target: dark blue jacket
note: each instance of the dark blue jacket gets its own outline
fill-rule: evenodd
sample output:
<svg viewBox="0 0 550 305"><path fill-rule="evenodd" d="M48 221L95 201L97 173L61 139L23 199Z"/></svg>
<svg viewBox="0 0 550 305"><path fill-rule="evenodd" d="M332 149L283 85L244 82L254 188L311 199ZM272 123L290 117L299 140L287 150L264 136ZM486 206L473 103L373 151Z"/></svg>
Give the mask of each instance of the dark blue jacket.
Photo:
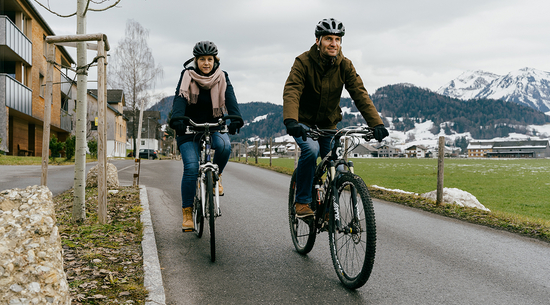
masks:
<svg viewBox="0 0 550 305"><path fill-rule="evenodd" d="M213 112L210 91L200 88L200 92L198 96L197 103L190 105L186 99L179 95L181 81L185 71L189 69L195 69L192 67L184 69L181 73L176 89L174 100L173 99L172 113L171 117L174 118L184 116L190 117L195 123L203 123L207 122L214 123L219 120L213 116ZM229 79L227 72L223 71L225 75L227 86L225 94L225 105L229 115L236 115L241 116L233 87ZM170 127L176 130L178 146L182 143L193 139L193 135L184 135L183 122L179 121L172 121Z"/></svg>

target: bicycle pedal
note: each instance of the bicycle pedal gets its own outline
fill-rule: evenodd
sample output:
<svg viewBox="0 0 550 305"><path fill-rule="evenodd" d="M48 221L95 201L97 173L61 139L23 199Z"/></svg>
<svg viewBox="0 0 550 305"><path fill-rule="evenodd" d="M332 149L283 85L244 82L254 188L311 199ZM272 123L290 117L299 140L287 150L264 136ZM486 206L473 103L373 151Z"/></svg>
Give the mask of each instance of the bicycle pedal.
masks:
<svg viewBox="0 0 550 305"><path fill-rule="evenodd" d="M192 229L182 229L182 232L185 233L189 232L193 232L196 230Z"/></svg>

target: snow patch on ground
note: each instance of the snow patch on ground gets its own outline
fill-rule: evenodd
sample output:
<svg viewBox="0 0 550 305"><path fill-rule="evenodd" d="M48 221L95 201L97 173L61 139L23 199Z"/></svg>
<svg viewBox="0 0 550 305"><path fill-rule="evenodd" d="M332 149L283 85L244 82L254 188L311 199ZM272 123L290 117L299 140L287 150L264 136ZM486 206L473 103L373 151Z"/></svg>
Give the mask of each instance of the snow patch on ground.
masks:
<svg viewBox="0 0 550 305"><path fill-rule="evenodd" d="M408 194L415 195L419 195L416 193L410 192L397 189L390 189L383 187L375 185L370 186L372 187L383 190L394 192Z"/></svg>
<svg viewBox="0 0 550 305"><path fill-rule="evenodd" d="M443 202L450 204L455 204L464 207L478 208L479 209L490 212L490 210L488 209L479 202L475 196L465 191L455 188L444 188L443 193ZM437 191L433 191L419 195L422 197L431 199L436 201L437 195Z"/></svg>
<svg viewBox="0 0 550 305"><path fill-rule="evenodd" d="M475 196L465 191L455 188L444 188L443 193L443 202L450 204L455 204L464 207L478 208L479 209L490 212L490 210L488 209L479 202ZM371 187L383 190L399 193L409 194L414 195L419 195L419 194L411 192L401 190L397 189L390 189L376 185L372 185ZM436 201L437 197L437 191L433 191L428 193L420 194L420 196L426 198Z"/></svg>

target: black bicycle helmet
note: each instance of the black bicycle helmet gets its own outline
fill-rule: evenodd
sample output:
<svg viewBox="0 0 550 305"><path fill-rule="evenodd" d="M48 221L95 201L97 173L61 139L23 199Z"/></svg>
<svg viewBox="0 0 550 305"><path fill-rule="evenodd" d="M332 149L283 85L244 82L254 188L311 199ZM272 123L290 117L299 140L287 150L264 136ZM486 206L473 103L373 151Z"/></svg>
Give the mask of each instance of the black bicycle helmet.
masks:
<svg viewBox="0 0 550 305"><path fill-rule="evenodd" d="M328 18L330 19L324 19L320 21L317 25L315 30L315 34L316 38L318 38L325 35L334 35L339 36L341 37L345 35L345 28L342 22L339 21L333 18Z"/></svg>
<svg viewBox="0 0 550 305"><path fill-rule="evenodd" d="M213 42L207 41L201 41L197 43L196 44L193 49L193 54L195 57L211 55L212 56L216 56L218 55L218 51L217 47Z"/></svg>

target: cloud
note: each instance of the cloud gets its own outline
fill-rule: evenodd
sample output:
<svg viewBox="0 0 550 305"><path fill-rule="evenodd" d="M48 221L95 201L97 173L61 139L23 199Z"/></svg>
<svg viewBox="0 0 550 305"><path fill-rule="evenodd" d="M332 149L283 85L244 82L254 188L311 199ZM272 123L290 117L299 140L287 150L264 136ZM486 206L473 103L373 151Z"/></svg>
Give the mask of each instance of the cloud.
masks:
<svg viewBox="0 0 550 305"><path fill-rule="evenodd" d="M343 52L354 64L370 93L378 88L390 84L405 82L435 90L466 70L481 70L502 74L527 66L550 72L550 39L548 31L550 20L546 15L550 8L550 2L531 0L469 0L457 1L423 0L414 1L404 0L373 1L351 0L332 1L324 0L277 0L267 1L245 0L206 1L138 0L122 0L120 7L103 12L89 12L87 33L107 33L112 48L116 48L118 41L123 38L126 21L132 18L150 31L149 43L157 63L164 68L164 78L155 88L167 95L173 95L184 61L191 57L193 44L201 40L212 40L219 46L222 68L228 72L235 88L239 102L262 101L282 103L282 89L295 57L308 49L314 42L314 28L319 19L335 17L346 25L346 35L343 40ZM75 34L76 18L63 19L39 9L57 35ZM51 1L52 9L67 13L77 8L74 0Z"/></svg>

